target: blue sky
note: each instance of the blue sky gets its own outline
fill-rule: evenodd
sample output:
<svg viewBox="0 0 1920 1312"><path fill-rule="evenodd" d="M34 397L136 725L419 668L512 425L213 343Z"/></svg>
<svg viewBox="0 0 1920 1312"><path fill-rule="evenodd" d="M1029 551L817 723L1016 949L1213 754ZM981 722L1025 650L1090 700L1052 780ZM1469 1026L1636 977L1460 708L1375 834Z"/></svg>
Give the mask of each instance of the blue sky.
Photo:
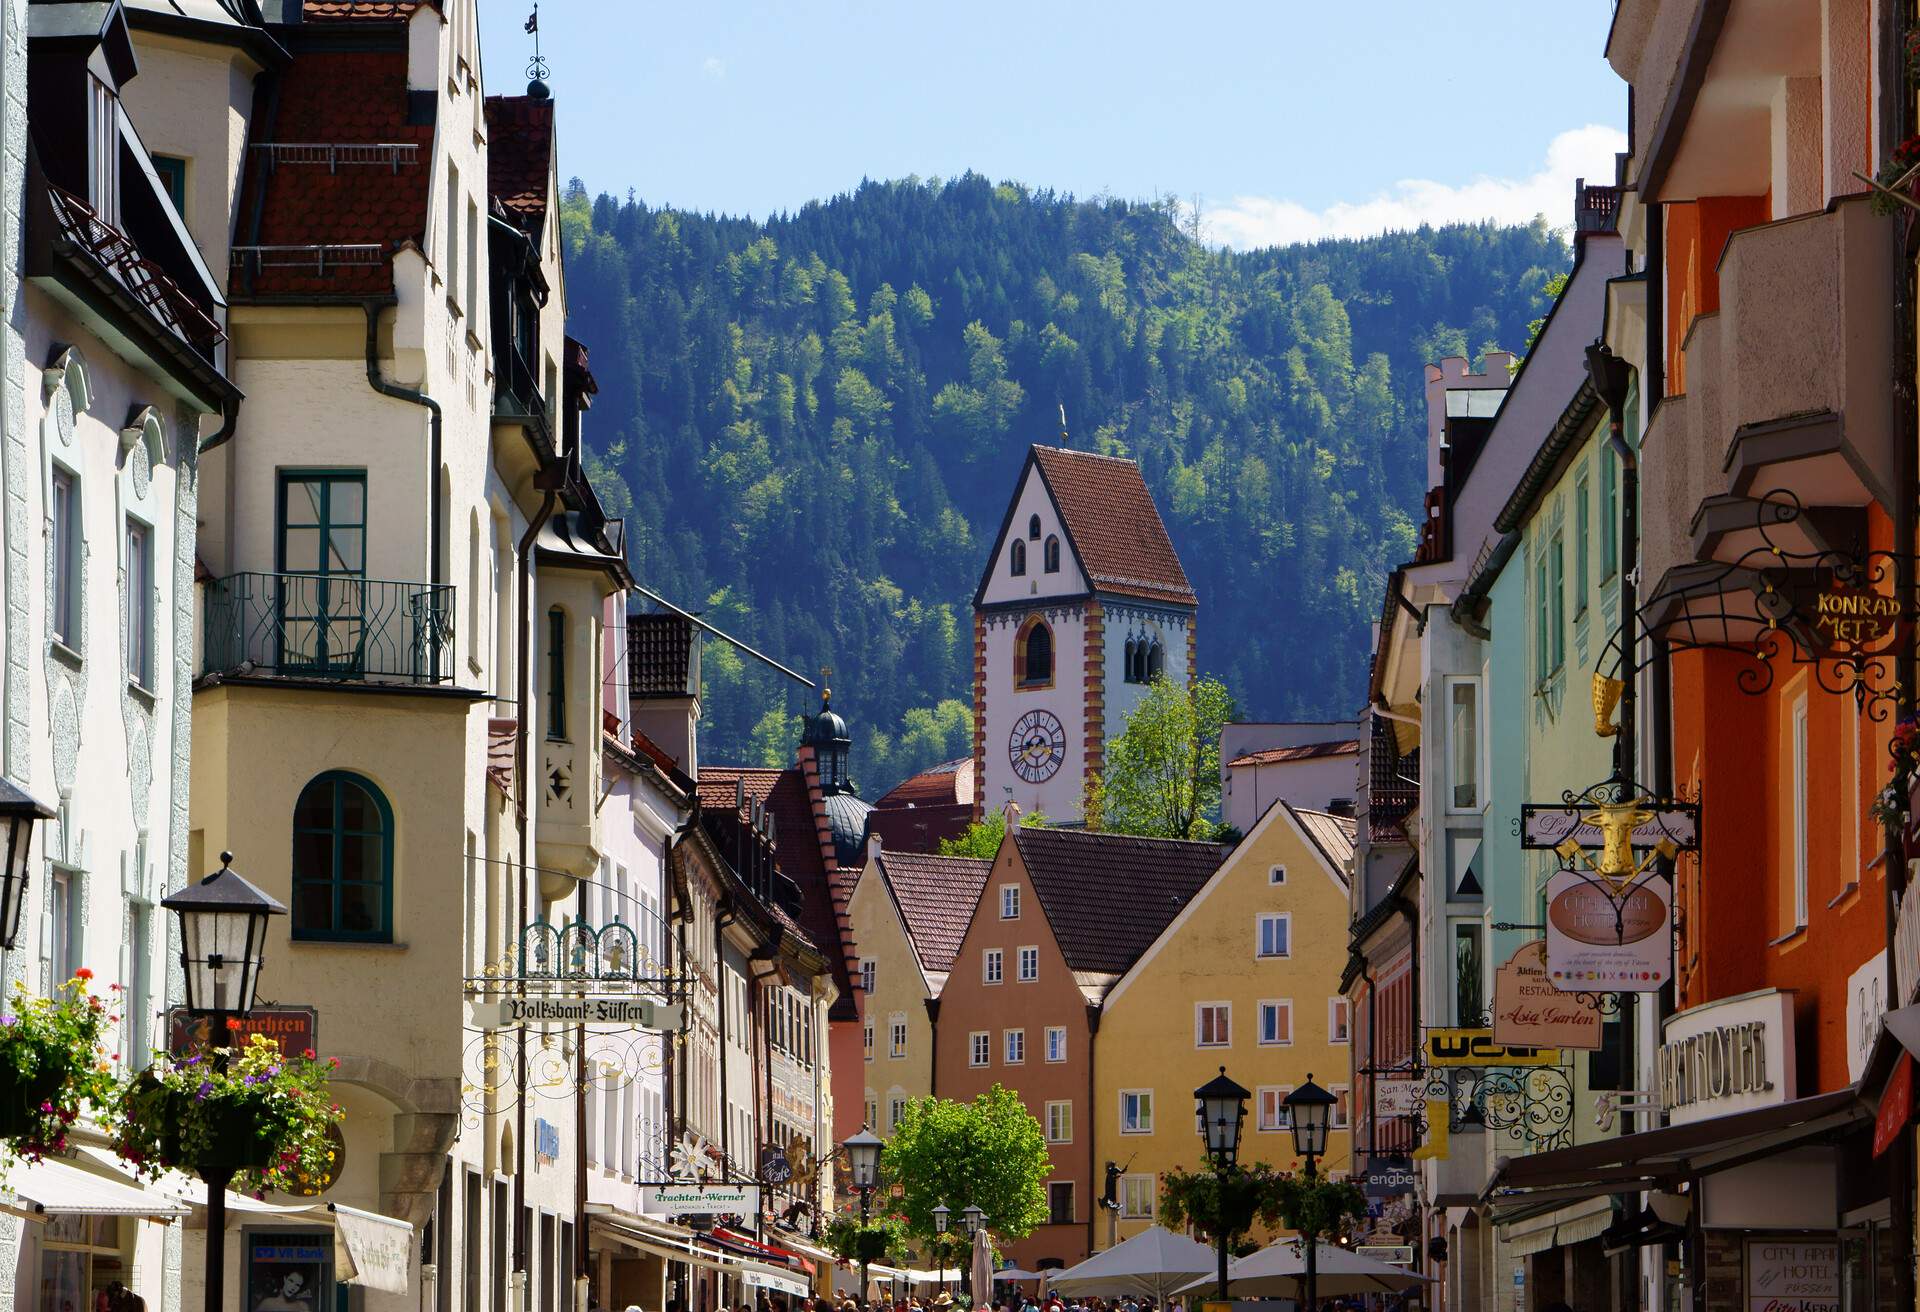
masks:
<svg viewBox="0 0 1920 1312"><path fill-rule="evenodd" d="M1392 0L1202 0L1185 4L1136 0L962 0L788 0L543 0L540 33L560 111L561 171L600 189L682 207L761 216L856 186L862 177L951 176L966 170L1084 195L1198 197L1210 239L1238 247L1466 218L1570 220L1573 177L1611 181L1611 153L1624 144L1625 88L1602 59L1610 0L1532 0L1474 7ZM532 41L521 30L532 0L481 0L486 83L495 92L519 88Z"/></svg>

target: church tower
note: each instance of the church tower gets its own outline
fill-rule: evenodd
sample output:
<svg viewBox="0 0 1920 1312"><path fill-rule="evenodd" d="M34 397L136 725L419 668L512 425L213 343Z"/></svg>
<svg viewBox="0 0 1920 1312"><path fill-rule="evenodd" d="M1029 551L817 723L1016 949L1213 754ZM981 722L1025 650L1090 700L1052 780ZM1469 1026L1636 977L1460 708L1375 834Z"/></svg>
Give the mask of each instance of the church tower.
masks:
<svg viewBox="0 0 1920 1312"><path fill-rule="evenodd" d="M975 817L1014 800L1025 814L1041 812L1056 823L1081 820L1086 787L1102 770L1105 744L1119 735L1153 678L1192 680L1196 658L1197 600L1136 462L1039 444L1029 450L974 601Z"/></svg>

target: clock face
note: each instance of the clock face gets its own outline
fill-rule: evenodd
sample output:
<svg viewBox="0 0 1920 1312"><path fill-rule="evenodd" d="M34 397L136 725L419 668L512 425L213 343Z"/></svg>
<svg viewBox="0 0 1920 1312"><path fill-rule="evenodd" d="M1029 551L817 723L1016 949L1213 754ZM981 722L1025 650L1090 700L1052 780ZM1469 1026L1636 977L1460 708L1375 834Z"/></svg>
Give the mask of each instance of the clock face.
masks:
<svg viewBox="0 0 1920 1312"><path fill-rule="evenodd" d="M1035 709L1025 713L1016 722L1009 739L1009 758L1016 773L1026 782L1039 783L1050 779L1059 769L1065 758L1065 738L1063 726L1057 717L1047 710Z"/></svg>

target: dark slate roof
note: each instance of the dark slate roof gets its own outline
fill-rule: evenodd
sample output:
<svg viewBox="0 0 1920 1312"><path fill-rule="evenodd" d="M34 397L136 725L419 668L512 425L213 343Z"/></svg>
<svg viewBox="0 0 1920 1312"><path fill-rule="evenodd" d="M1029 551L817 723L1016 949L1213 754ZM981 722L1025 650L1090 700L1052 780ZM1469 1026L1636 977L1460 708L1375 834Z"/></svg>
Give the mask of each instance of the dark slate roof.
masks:
<svg viewBox="0 0 1920 1312"><path fill-rule="evenodd" d="M1148 838L1043 827L1019 827L1014 840L1068 967L1076 972L1124 974L1221 864L1225 851L1216 843Z"/></svg>
<svg viewBox="0 0 1920 1312"><path fill-rule="evenodd" d="M489 193L504 208L510 221L527 232L537 231L546 213L554 144L554 103L549 97L495 95L486 98L484 105L489 134L488 151Z"/></svg>
<svg viewBox="0 0 1920 1312"><path fill-rule="evenodd" d="M1235 758L1228 763L1230 767L1270 765L1335 756L1357 754L1359 747L1358 739L1303 744L1257 751Z"/></svg>
<svg viewBox="0 0 1920 1312"><path fill-rule="evenodd" d="M867 832L880 835L885 850L911 852L936 852L942 839L956 838L965 833L972 821L973 808L970 802L876 808L867 817Z"/></svg>
<svg viewBox="0 0 1920 1312"><path fill-rule="evenodd" d="M825 795L824 806L829 822L837 862L842 869L859 867L863 861L867 818L874 807L851 792L836 792Z"/></svg>
<svg viewBox="0 0 1920 1312"><path fill-rule="evenodd" d="M957 792L964 768L971 764L971 757L963 757L933 766L901 782L875 802L876 809L961 802L972 803L972 795L962 798Z"/></svg>
<svg viewBox="0 0 1920 1312"><path fill-rule="evenodd" d="M628 679L630 697L676 697L689 695L695 635L693 622L673 613L637 614L627 615Z"/></svg>
<svg viewBox="0 0 1920 1312"><path fill-rule="evenodd" d="M424 247L434 126L409 122L406 48L354 49L307 45L301 48L280 78L277 109L271 119L256 113L256 123L271 121L274 142L343 145L414 144L413 159L390 165L330 168L326 161L269 160L270 151L248 151L237 246L278 247L255 272L249 252L234 251L236 297L387 295L393 291L392 257L404 243ZM344 247L373 247L373 252L346 251Z"/></svg>
<svg viewBox="0 0 1920 1312"><path fill-rule="evenodd" d="M1079 561L1096 589L1190 604L1196 597L1136 461L1061 448L1035 445L1031 450L1063 519Z"/></svg>
<svg viewBox="0 0 1920 1312"><path fill-rule="evenodd" d="M960 948L993 863L988 859L938 856L919 853L882 850L879 861L924 969L930 972L949 972Z"/></svg>

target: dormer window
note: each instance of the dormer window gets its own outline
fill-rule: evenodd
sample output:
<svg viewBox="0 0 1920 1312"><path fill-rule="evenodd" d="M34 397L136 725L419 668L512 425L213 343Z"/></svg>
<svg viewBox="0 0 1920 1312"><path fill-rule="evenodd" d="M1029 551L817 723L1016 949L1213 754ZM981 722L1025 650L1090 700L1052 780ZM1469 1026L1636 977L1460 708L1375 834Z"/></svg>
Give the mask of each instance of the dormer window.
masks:
<svg viewBox="0 0 1920 1312"><path fill-rule="evenodd" d="M89 157L88 202L103 221L117 228L120 224L118 169L120 151L117 118L117 98L113 90L97 77L89 76Z"/></svg>
<svg viewBox="0 0 1920 1312"><path fill-rule="evenodd" d="M1014 576L1024 576L1027 571L1027 555L1025 543L1016 539L1010 546L1009 566L1010 574Z"/></svg>
<svg viewBox="0 0 1920 1312"><path fill-rule="evenodd" d="M1027 537L1032 540L1039 540L1041 536L1041 522L1038 514L1030 515Z"/></svg>
<svg viewBox="0 0 1920 1312"><path fill-rule="evenodd" d="M1050 535L1046 538L1043 550L1043 567L1046 574L1058 573L1060 569L1060 543L1057 535Z"/></svg>

